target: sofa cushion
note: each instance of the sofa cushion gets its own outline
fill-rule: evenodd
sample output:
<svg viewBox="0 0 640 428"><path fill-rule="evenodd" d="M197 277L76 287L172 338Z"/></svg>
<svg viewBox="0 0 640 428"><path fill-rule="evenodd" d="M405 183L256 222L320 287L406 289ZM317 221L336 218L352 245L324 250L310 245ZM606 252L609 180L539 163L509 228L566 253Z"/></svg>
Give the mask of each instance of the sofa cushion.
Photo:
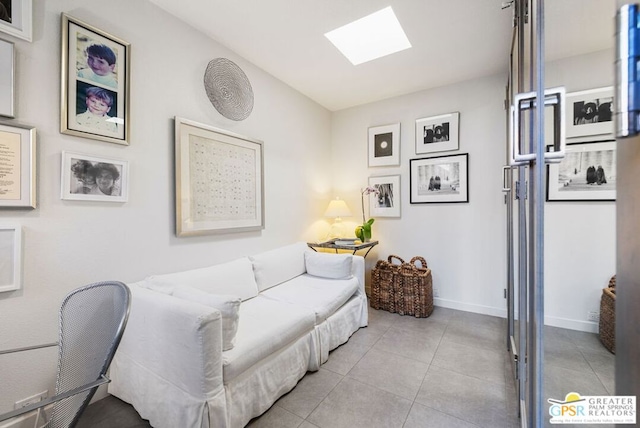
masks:
<svg viewBox="0 0 640 428"><path fill-rule="evenodd" d="M208 293L199 289L188 286L181 286L174 289L173 296L178 298L187 300L215 308L220 311L222 318L222 331L223 351L233 349L239 321L239 310L241 302L241 298L234 296Z"/></svg>
<svg viewBox="0 0 640 428"><path fill-rule="evenodd" d="M238 330L236 336L236 342L233 349L223 352L223 379L226 384L252 366L277 351L313 330L315 323L314 313L309 310L258 296L241 304Z"/></svg>
<svg viewBox="0 0 640 428"><path fill-rule="evenodd" d="M339 279L346 278L352 275L352 264L353 256L349 254L340 254L320 253L309 250L305 252L305 264L307 273L314 276L332 279Z"/></svg>
<svg viewBox="0 0 640 428"><path fill-rule="evenodd" d="M258 288L260 292L289 280L306 272L304 254L308 247L304 242L293 244L265 252L250 257Z"/></svg>
<svg viewBox="0 0 640 428"><path fill-rule="evenodd" d="M359 287L359 282L356 278L352 277L345 279L327 279L314 276L308 274L304 274L293 279L285 283L261 293L263 297L305 308L313 311L316 318L316 324L319 325L337 310L355 294Z"/></svg>
<svg viewBox="0 0 640 428"><path fill-rule="evenodd" d="M147 279L148 287L171 295L175 286L189 286L209 293L238 296L244 301L257 296L258 290L254 276L251 261L245 257L230 262L203 268L168 274L152 276Z"/></svg>

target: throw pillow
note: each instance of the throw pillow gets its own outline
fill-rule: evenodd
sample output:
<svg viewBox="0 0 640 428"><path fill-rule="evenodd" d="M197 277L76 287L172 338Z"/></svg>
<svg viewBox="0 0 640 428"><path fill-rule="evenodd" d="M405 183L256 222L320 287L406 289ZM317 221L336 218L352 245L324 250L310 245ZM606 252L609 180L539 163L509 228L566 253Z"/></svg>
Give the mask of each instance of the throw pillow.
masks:
<svg viewBox="0 0 640 428"><path fill-rule="evenodd" d="M219 310L222 316L222 329L223 351L229 350L233 348L235 343L235 337L237 332L239 321L239 311L241 300L239 297L227 295L213 294L188 286L182 286L174 288L173 296L179 298L191 301L212 307Z"/></svg>
<svg viewBox="0 0 640 428"><path fill-rule="evenodd" d="M311 251L305 251L305 262L307 273L314 276L332 279L338 279L350 277L352 274L352 264L353 256L349 254L336 254L322 253Z"/></svg>

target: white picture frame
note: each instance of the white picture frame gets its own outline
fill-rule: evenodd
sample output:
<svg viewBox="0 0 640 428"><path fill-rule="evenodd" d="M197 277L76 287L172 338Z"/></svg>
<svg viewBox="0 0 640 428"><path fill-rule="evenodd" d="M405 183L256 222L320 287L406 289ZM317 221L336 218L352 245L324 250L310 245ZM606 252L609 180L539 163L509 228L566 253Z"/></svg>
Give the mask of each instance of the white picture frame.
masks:
<svg viewBox="0 0 640 428"><path fill-rule="evenodd" d="M129 162L124 160L98 157L84 154L68 152L62 152L61 181L61 199L65 200L111 202L123 203L128 201L129 171Z"/></svg>
<svg viewBox="0 0 640 428"><path fill-rule="evenodd" d="M0 225L0 259L3 263L0 263L0 292L14 291L19 290L22 286L22 230L20 226L14 225Z"/></svg>
<svg viewBox="0 0 640 428"><path fill-rule="evenodd" d="M423 154L437 152L450 151L459 149L459 112L453 112L447 114L417 119L416 122L416 141L416 154Z"/></svg>
<svg viewBox="0 0 640 428"><path fill-rule="evenodd" d="M389 166L395 166L400 165L400 122L388 125L378 126L368 128L368 167Z"/></svg>
<svg viewBox="0 0 640 428"><path fill-rule="evenodd" d="M264 199L264 177L263 142L193 121L175 117L175 163L176 213L176 235L180 237L207 234L238 232L259 231L265 228Z"/></svg>
<svg viewBox="0 0 640 428"><path fill-rule="evenodd" d="M4 19L0 18L0 31L18 38L31 42L32 40L32 0L0 0L1 5L0 9L4 9L8 17Z"/></svg>
<svg viewBox="0 0 640 428"><path fill-rule="evenodd" d="M401 217L401 196L400 175L392 175L388 176L373 176L368 178L369 186L376 188L378 192L369 194L369 212L371 217L393 217L397 218Z"/></svg>
<svg viewBox="0 0 640 428"><path fill-rule="evenodd" d="M613 135L613 86L599 88L570 93L566 93L566 105L567 107L565 112L566 138L583 137L597 135Z"/></svg>
<svg viewBox="0 0 640 428"><path fill-rule="evenodd" d="M14 43L0 39L0 116L10 118L14 118L14 110L15 102L14 98L15 80L15 48Z"/></svg>

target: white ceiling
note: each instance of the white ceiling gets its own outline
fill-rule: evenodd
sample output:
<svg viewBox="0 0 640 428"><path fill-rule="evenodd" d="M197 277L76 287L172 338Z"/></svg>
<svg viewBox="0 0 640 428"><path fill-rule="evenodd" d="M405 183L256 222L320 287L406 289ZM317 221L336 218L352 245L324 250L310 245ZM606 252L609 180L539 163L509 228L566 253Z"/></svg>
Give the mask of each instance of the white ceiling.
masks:
<svg viewBox="0 0 640 428"><path fill-rule="evenodd" d="M178 2L174 0L150 0L159 6L330 110L334 111L395 96L507 71L512 28L512 8L501 10L502 0L190 0ZM546 49L547 59L552 60L602 50L613 46L615 0L549 0L545 2ZM354 67L325 37L324 33L390 5L393 9L413 47L398 53Z"/></svg>

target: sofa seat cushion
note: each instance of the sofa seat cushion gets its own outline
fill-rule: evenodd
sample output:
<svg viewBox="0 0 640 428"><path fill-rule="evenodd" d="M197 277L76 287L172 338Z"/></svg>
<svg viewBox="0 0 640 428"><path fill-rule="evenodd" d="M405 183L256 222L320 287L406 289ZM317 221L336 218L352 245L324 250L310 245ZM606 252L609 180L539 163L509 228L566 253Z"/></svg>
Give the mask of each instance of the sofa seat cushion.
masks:
<svg viewBox="0 0 640 428"><path fill-rule="evenodd" d="M278 351L313 330L315 325L315 316L313 311L259 296L241 303L239 313L239 322L234 349L223 352L223 379L226 384L252 366L272 354Z"/></svg>
<svg viewBox="0 0 640 428"><path fill-rule="evenodd" d="M300 307L308 308L314 312L316 325L319 325L335 312L355 294L359 287L359 281L354 277L343 279L329 279L313 276L306 273L291 280L265 291L260 294L260 296L278 301L288 303Z"/></svg>

